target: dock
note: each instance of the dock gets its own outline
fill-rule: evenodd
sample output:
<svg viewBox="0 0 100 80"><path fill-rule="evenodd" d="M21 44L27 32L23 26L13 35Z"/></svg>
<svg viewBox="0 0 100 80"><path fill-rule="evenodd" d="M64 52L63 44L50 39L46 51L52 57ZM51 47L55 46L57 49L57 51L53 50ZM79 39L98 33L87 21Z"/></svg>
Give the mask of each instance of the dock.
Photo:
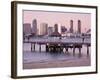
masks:
<svg viewBox="0 0 100 80"><path fill-rule="evenodd" d="M38 44L39 46L39 52L41 52L41 48L43 48L40 46L45 45L46 47L46 52L54 52L52 53L62 52L64 48L68 53L68 49L71 48L73 51L73 56L75 56L75 49L78 48L79 52L79 56L80 58L82 54L81 53L81 49L84 44L87 48L87 56L89 56L89 47L91 47L91 38L89 37L85 37L84 39L80 37L76 38L75 36L74 38L70 37L61 38L57 37L56 38L54 37L45 37L47 38L41 37L33 37L31 38L27 40L27 39L22 42L25 43L31 44L31 52L35 52L35 48L36 48L35 44Z"/></svg>

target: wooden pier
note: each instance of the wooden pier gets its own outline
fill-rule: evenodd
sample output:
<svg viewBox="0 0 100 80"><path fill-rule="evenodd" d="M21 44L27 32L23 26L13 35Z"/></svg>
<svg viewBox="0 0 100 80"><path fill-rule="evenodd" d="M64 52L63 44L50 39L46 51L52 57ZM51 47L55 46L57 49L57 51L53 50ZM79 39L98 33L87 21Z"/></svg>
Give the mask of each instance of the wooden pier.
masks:
<svg viewBox="0 0 100 80"><path fill-rule="evenodd" d="M65 48L68 53L68 49L71 48L73 49L73 56L75 56L75 49L78 48L79 52L79 56L80 58L82 54L81 53L81 49L84 44L87 48L87 56L89 56L89 47L91 46L90 39L91 38L86 38L85 37L84 42L82 38L77 38L79 39L74 38L62 39L63 40L55 39L51 39L53 40L48 39L44 39L40 38L41 39L31 39L27 41L24 41L24 43L27 43L31 44L31 51L35 51L35 47L36 48L35 44L38 44L39 46L39 52L41 52L41 47L42 49L41 45L45 45L46 47L46 52L54 52L52 53L62 52L64 48Z"/></svg>

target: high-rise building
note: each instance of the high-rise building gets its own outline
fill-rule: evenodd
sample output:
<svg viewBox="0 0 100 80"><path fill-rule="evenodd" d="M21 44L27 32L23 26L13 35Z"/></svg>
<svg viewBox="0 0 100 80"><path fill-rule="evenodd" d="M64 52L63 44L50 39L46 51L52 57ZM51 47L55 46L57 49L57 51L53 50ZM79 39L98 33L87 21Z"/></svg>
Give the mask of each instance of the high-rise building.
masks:
<svg viewBox="0 0 100 80"><path fill-rule="evenodd" d="M35 35L37 35L37 20L35 18L32 22L32 29L31 33Z"/></svg>
<svg viewBox="0 0 100 80"><path fill-rule="evenodd" d="M61 35L61 24L59 22L58 27L58 31Z"/></svg>
<svg viewBox="0 0 100 80"><path fill-rule="evenodd" d="M23 26L23 30L24 34L31 34L31 24L29 23L24 23Z"/></svg>
<svg viewBox="0 0 100 80"><path fill-rule="evenodd" d="M51 35L53 32L53 27L48 27L48 35Z"/></svg>
<svg viewBox="0 0 100 80"><path fill-rule="evenodd" d="M61 37L61 35L58 31L58 24L55 24L54 27L54 32L49 36L56 37Z"/></svg>
<svg viewBox="0 0 100 80"><path fill-rule="evenodd" d="M54 32L58 32L58 24L55 24L54 27Z"/></svg>
<svg viewBox="0 0 100 80"><path fill-rule="evenodd" d="M70 20L70 33L73 33L73 20Z"/></svg>
<svg viewBox="0 0 100 80"><path fill-rule="evenodd" d="M61 26L61 32L62 34L66 32L67 30L67 28L65 26Z"/></svg>
<svg viewBox="0 0 100 80"><path fill-rule="evenodd" d="M81 22L82 21L78 20L78 33L81 33Z"/></svg>
<svg viewBox="0 0 100 80"><path fill-rule="evenodd" d="M40 35L47 35L48 33L48 24L46 23L41 23L40 26Z"/></svg>

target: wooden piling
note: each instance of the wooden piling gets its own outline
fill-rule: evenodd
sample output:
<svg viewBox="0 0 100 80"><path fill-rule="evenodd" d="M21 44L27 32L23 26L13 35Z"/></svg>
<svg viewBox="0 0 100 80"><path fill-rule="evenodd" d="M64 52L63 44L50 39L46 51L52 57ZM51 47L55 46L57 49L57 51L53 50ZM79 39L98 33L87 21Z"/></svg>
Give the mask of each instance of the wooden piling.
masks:
<svg viewBox="0 0 100 80"><path fill-rule="evenodd" d="M46 52L49 52L49 47L46 43Z"/></svg>
<svg viewBox="0 0 100 80"><path fill-rule="evenodd" d="M35 43L31 43L31 52L34 51L35 51Z"/></svg>
<svg viewBox="0 0 100 80"><path fill-rule="evenodd" d="M81 48L79 48L79 56L80 58L82 54L81 53Z"/></svg>
<svg viewBox="0 0 100 80"><path fill-rule="evenodd" d="M34 52L35 50L35 42L33 46Z"/></svg>
<svg viewBox="0 0 100 80"><path fill-rule="evenodd" d="M31 44L31 53L32 51L32 42Z"/></svg>
<svg viewBox="0 0 100 80"><path fill-rule="evenodd" d="M89 46L87 44L87 56L89 56Z"/></svg>
<svg viewBox="0 0 100 80"><path fill-rule="evenodd" d="M73 44L73 56L75 56L75 46Z"/></svg>
<svg viewBox="0 0 100 80"><path fill-rule="evenodd" d="M39 50L41 53L41 44L39 44Z"/></svg>

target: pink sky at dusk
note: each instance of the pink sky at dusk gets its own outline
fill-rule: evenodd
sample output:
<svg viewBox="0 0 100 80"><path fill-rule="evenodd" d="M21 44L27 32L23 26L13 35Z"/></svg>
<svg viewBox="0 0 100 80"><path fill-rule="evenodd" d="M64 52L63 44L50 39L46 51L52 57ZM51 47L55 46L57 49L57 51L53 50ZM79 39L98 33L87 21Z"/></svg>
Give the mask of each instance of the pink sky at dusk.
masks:
<svg viewBox="0 0 100 80"><path fill-rule="evenodd" d="M67 27L68 30L70 27L70 20L73 20L73 25L74 31L77 31L78 21L79 20L81 20L81 28L82 32L86 32L84 31L90 29L91 25L91 14L81 13L69 13L65 12L67 13L59 12L53 12L39 11L28 11L26 10L22 12L24 13L23 17L24 21L23 19L23 23L28 23L32 24L32 20L36 19L37 21L38 29L40 29L40 24L43 23L48 23L48 25L53 27L55 23L56 24L57 22L57 24L61 26L61 25Z"/></svg>

